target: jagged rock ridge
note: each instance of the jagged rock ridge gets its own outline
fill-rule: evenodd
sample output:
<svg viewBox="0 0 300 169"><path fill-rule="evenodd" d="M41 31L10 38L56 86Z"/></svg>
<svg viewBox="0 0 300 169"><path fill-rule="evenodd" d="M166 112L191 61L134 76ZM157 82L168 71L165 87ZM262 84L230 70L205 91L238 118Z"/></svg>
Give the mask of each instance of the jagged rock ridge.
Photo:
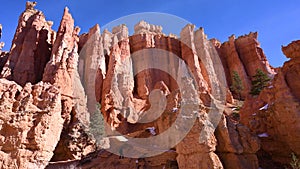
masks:
<svg viewBox="0 0 300 169"><path fill-rule="evenodd" d="M135 32L131 37L125 24L117 26L110 32L105 29L101 35L98 24L87 33L79 35L80 28L74 26L74 21L68 9L65 10L57 33L51 29L52 22L47 21L42 13L34 8L36 3L27 2L25 11L21 14L10 52L1 52L0 107L2 111L0 118L0 154L1 168L55 168L59 167L106 168L232 168L245 168L254 169L264 165L256 155L258 150L271 154L274 161L288 163L288 156L292 151L299 155L298 122L299 95L298 75L300 71L298 64L299 42L297 41L283 48L283 52L291 59L282 68L274 70L269 64L257 40L257 32L237 38L231 36L228 42L221 43L214 39L208 40L202 27L195 31L194 25L186 25L182 30L179 38L163 34L162 27L141 21L134 27ZM177 124L177 131L184 130L187 117L191 113L195 114L191 129L182 140L173 145L174 136L168 135L157 142L148 142L145 148L129 143L122 149L123 153L134 151L141 153L158 151L164 153L148 157L141 156L129 158L113 149L121 145L120 138L143 138L152 139L168 130L173 124ZM239 74L245 89L242 94L245 103L240 112L242 125L232 120L228 115L232 113L231 109L235 101L229 89L233 71ZM98 151L94 139L88 130L91 115L97 111L96 103L101 103L101 111L106 122L106 130L108 137L103 138ZM252 77L257 69L261 69L273 79L269 87L262 91L257 98L249 95ZM192 105L185 114L180 114L186 102ZM155 143L168 147L166 150L155 150ZM214 124L211 117L219 115L218 123ZM155 121L146 121L158 115L158 110L162 110ZM154 56L161 56L158 62ZM286 112L291 116L283 116ZM159 65L165 69L159 70ZM139 123L144 120L148 123Z"/></svg>

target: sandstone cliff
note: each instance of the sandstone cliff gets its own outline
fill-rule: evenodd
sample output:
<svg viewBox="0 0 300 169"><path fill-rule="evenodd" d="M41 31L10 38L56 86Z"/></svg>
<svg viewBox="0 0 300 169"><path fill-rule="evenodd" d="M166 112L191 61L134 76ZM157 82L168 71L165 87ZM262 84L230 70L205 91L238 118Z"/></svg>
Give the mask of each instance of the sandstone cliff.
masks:
<svg viewBox="0 0 300 169"><path fill-rule="evenodd" d="M45 18L42 12L34 9L35 3L27 2L25 11L21 14L16 32L11 49L7 54L2 55L1 59L1 63L5 62L1 68L2 70L1 77L12 81L1 80L1 85L3 104L2 112L3 116L1 126L3 135L1 145L3 168L44 168L50 160L62 160L79 159L83 156L95 150L95 142L92 137L87 134L89 122L89 115L86 110L86 98L77 70L78 55L77 51L78 33L78 28L74 28L74 21L66 8L61 22L60 29L56 34L51 28L52 23L45 20ZM13 89L10 94L9 88Z"/></svg>
<svg viewBox="0 0 300 169"><path fill-rule="evenodd" d="M79 27L74 27L74 21L67 7L64 12L56 38L52 48L51 57L45 68L45 72L42 80L45 82L49 82L60 89L60 92L62 96L61 102L62 106L62 110L61 114L65 121L64 124L64 130L62 131L61 138L56 148L53 160L61 161L62 160L79 159L83 156L91 152L95 149L95 142L86 132L89 125L89 114L87 110L86 98L77 69L78 65L78 43L79 39L78 34L80 30Z"/></svg>
<svg viewBox="0 0 300 169"><path fill-rule="evenodd" d="M88 33L79 34L80 28L76 26L68 8L65 8L57 33L51 29L52 23L46 20L42 12L34 9L36 3L27 2L25 11L21 14L10 51L0 53L0 68L1 72L0 87L0 168L183 168L196 169L201 168L256 169L260 167L268 168L265 156L270 156L272 162L289 164L291 152L300 155L299 138L299 106L300 94L299 77L299 41L295 41L282 49L285 55L291 59L275 71L269 64L257 40L257 32L236 38L232 36L222 44L215 39L208 40L203 28L195 29L194 25L188 24L181 30L180 37L164 35L162 27L142 21L135 25L133 35L129 35L128 28L124 25L116 25L111 32L105 30L101 33L99 24L92 27ZM240 112L241 122L231 118L237 103L234 99L229 87L232 83L233 70L238 73L245 89L242 93L242 99L246 101ZM256 69L260 69L273 79L257 98L250 95L251 81ZM103 115L101 136L89 131L91 124L100 119L96 113Z"/></svg>
<svg viewBox="0 0 300 169"><path fill-rule="evenodd" d="M300 133L299 126L299 80L299 41L296 41L281 49L288 58L292 58L289 61L285 62L282 68L281 67L267 88L264 89L257 98L250 97L246 99L245 104L241 111L242 118L242 122L246 125L259 136L261 137L262 145L262 150L271 157L274 161L282 163L289 163L291 159L291 153L299 154L299 139Z"/></svg>
<svg viewBox="0 0 300 169"><path fill-rule="evenodd" d="M188 25L182 29L180 41L173 37L169 37L154 29L146 29L149 27L158 28L141 21L135 27L135 32L133 36L128 37L128 29L124 25L116 26L110 34L107 30L100 37L97 26L91 29L89 33L81 36L83 46L81 52L85 57L80 56L81 63L93 63L90 65L81 66L80 75L88 72L89 76L84 78L96 77L96 86L89 86L96 89L96 100L101 103L101 109L108 124L109 135L114 135L115 131L132 138L127 138L130 149L122 149L123 155L112 149L108 150L121 156L132 151L138 154L142 152L146 155L150 151L144 150L157 145L155 135L159 135L163 133L181 118L181 122L186 123L179 112L182 101L187 98L184 93L195 94L194 96L189 96L189 102L198 105L194 108L197 113L194 125L190 126L191 130L182 140L170 147L167 146L173 143L165 140L172 140L172 136L166 136L159 141L167 142L152 151L162 152L168 150L173 152L173 157L167 157L172 161L177 161L179 168L232 168L231 164L227 161L233 157L238 165L233 167L240 168L258 168L258 161L255 153L259 148L259 141L256 136L252 135L246 127L234 124L222 114L224 109L217 107L226 102L231 95L227 87L225 75L221 76L224 71L222 63L214 46L206 37L202 28L194 32L194 25ZM92 166L101 168L102 164L97 164L96 159L100 158L108 162L112 168L117 167L116 163L111 161L112 154L104 156L100 151L98 157L83 165L79 162L69 165ZM214 114L204 107L209 107L218 112L223 125L228 127L217 128L218 134L214 135L214 125L210 118ZM129 143L135 138L146 137L151 141L141 147ZM151 163L147 155L143 158L137 156L139 162L135 164L144 167L155 167L150 164L144 163L145 159ZM181 80L194 77L195 88L188 92L189 85ZM151 157L152 160L160 161L159 165L167 167L168 161L161 161L162 156L158 155ZM120 163L118 167L135 167L125 155L124 163ZM218 138L221 144L236 147L239 150L217 148ZM111 146L125 145L119 141L109 137L108 141ZM161 106L157 102L166 103L166 108L161 110L153 105ZM145 134L149 127L156 130L154 135ZM105 48L105 44L112 47L109 52L97 51ZM146 121L156 116L157 111L162 111L156 120ZM163 92L150 93L158 88ZM230 141L233 133L237 141ZM94 64L98 64L98 70L95 70ZM88 79L84 82L89 85ZM222 89L216 92L215 88ZM199 138L203 139L201 144ZM215 153L220 154L219 158ZM207 126L211 123L212 127Z"/></svg>
<svg viewBox="0 0 300 169"><path fill-rule="evenodd" d="M239 37L236 40L234 35L230 36L228 41L223 43L221 46L217 47L221 58L223 62L224 67L226 74L228 85L231 86L232 82L233 72L236 71L241 78L244 89L241 93L242 99L245 99L249 94L251 87L251 82L252 78L255 74L257 69L259 69L268 74L269 77L274 77L275 71L268 62L266 57L263 52L257 39L258 35L257 33L252 33Z"/></svg>

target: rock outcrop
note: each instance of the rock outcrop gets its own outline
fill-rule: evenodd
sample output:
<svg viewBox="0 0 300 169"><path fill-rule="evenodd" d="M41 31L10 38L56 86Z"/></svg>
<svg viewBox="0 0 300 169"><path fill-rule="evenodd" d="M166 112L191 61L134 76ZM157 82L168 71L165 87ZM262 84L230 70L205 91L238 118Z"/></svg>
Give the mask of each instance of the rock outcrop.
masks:
<svg viewBox="0 0 300 169"><path fill-rule="evenodd" d="M0 72L1 72L4 66L7 61L9 54L9 52L3 51L2 50L5 44L5 43L0 41ZM0 33L2 36L2 26L0 23L0 30L1 28ZM0 38L1 40L1 35Z"/></svg>
<svg viewBox="0 0 300 169"><path fill-rule="evenodd" d="M251 31L248 35L242 36L241 36L237 39L235 41L236 48L240 58L243 63L245 70L250 77L252 77L256 74L256 70L259 69L271 76L275 74L274 70L270 66L265 55L264 54L262 49L257 39L258 38L258 34L257 32L253 33Z"/></svg>
<svg viewBox="0 0 300 169"><path fill-rule="evenodd" d="M299 102L300 100L300 85L299 81L300 79L296 77L299 77L299 73L300 68L299 66L299 62L300 54L299 56L300 48L300 41L294 41L287 46L282 48L283 53L289 58L291 58L291 60L285 63L283 67L282 71L285 75L285 79L288 87L290 88L292 96L293 95Z"/></svg>
<svg viewBox="0 0 300 169"><path fill-rule="evenodd" d="M220 76L220 71L225 72L222 68L222 63L212 42L208 41L202 29L194 32L194 25L188 25L182 30L180 42L177 38L166 36L159 32L144 28L150 24L142 22L137 24L135 35L128 37L128 28L123 25L115 27L111 33L105 30L100 37L98 25L91 29L89 33L81 36L79 44L81 52L79 69L80 75L90 75L82 78L84 85L96 89L94 99L93 92L89 92L88 98L101 103L101 109L105 120L108 125L107 131L110 136L106 142L109 151L119 155L121 159L107 152L105 157L90 157L87 163L85 159L81 161L65 163L54 162L47 167L63 166L103 166L96 161L100 158L106 161L105 165L113 167L117 164L109 160L124 162L118 163L120 167L132 167L141 166L146 167L163 166L167 167L171 162L180 168L215 168L232 167L228 161L232 156L238 164L235 168L258 168L258 162L255 153L260 146L256 136L251 135L247 127L231 125L221 131L216 139L213 128L219 124L213 124L209 116L216 115L207 110L213 109L222 119L223 109L219 106L226 103L229 93L226 87L226 76ZM190 126L191 130L185 134L183 140L179 140L177 145L173 143L172 135L168 135L158 142L152 141L141 147L133 145L131 139L145 137L154 140L156 135L160 135L166 131L179 119L184 125L191 122L184 122L188 116L179 114L181 106L186 107L180 103L185 103L188 97L188 103L195 103L195 107L187 112L197 112L195 123ZM146 154L155 152L174 151L173 155L165 158L163 154L150 157L135 156L137 161L125 157L133 151L137 154L142 153ZM235 148L215 150L218 142ZM228 140L232 135L237 136L236 140L243 140L235 142ZM223 117L222 125L232 124ZM122 151L117 148L121 145L132 147L126 150L121 146ZM160 141L166 149L159 147L154 148ZM150 159L160 162L153 165ZM96 78L96 85L90 84ZM119 133L129 137L119 137ZM153 94L158 88L161 92ZM159 61L153 56L159 56ZM193 86L190 91L184 91ZM217 88L221 91L213 91ZM123 141L128 142L124 145ZM191 71L189 73L187 66ZM156 116L158 112L162 113ZM217 65L221 67L212 66Z"/></svg>
<svg viewBox="0 0 300 169"><path fill-rule="evenodd" d="M147 33L151 33L149 32L156 34L162 34L162 28L163 30L162 26L150 24L144 21L141 21L134 26L134 30L135 34Z"/></svg>
<svg viewBox="0 0 300 169"><path fill-rule="evenodd" d="M220 46L220 57L222 58L224 67L225 67L227 75L226 73L228 84L232 85L232 80L233 72L236 71L241 78L242 80L242 84L244 88L244 89L241 93L241 97L244 98L247 96L250 91L251 85L250 80L246 72L243 64L240 58L236 49L235 42L235 37L233 36L232 35L229 39L229 41L224 43Z"/></svg>
<svg viewBox="0 0 300 169"><path fill-rule="evenodd" d="M46 169L69 168L80 168L85 169L92 168L99 169L103 168L112 169L121 169L126 168L130 169L143 168L163 168L167 169L178 168L176 160L176 152L174 151L169 151L162 154L154 158L153 157L137 158L124 158L120 159L120 157L116 155L104 150L100 150L93 153L84 158L80 161L71 161L51 163L48 165Z"/></svg>
<svg viewBox="0 0 300 169"><path fill-rule="evenodd" d="M42 80L44 69L46 64L50 58L51 50L53 43L55 39L55 32L51 28L53 23L50 21L46 21L44 14L41 11L34 9L35 3L27 2L26 5L26 10L20 15L18 24L7 61L1 72L1 77L10 80L16 81L19 85L24 86L26 82L30 82L33 84L37 83Z"/></svg>
<svg viewBox="0 0 300 169"><path fill-rule="evenodd" d="M85 92L87 96L88 110L92 113L96 111L96 107L95 105L97 102L95 96L95 92L98 91L102 91L99 89L95 90L95 83L96 76L100 76L105 77L105 72L101 73L102 74L97 74L98 69L102 70L106 70L105 58L103 50L103 45L99 25L96 25L90 29L88 34L85 34L80 36L80 41L85 41L80 44L82 49L80 50L79 59L79 73L85 89ZM97 80L102 80L103 78L98 77L100 78ZM96 83L97 84L102 84L101 81L100 83ZM84 39L86 40L81 40Z"/></svg>
<svg viewBox="0 0 300 169"><path fill-rule="evenodd" d="M134 136L132 138L140 138L142 132L151 126L155 129L156 135L159 135L171 127L173 123L184 117L178 114L182 101L184 102L185 97L184 93L194 94L194 96L189 96L189 103L195 103L195 109L198 117L194 125L192 124L190 132L186 133L185 138L176 145L168 148L176 150L177 157L176 157L179 168L224 168L218 156L215 154L217 142L213 127L219 125L212 122L211 116L222 116L224 110L219 106L226 103L228 91L226 79L225 75L221 76L219 72L224 72L221 61L213 44L206 37L202 28L194 32L194 25L187 25L182 31L180 40L173 37L169 37L159 33L154 33L149 30L144 30L137 29L133 36L128 37L127 28L121 25L113 29L111 36L112 40L112 47L109 53L109 58L105 58L108 65L106 70L100 68L100 72L106 72L105 76L100 76L96 88L101 90L101 96L95 96L100 99L101 107L104 117L112 130L109 134L113 135L115 130L124 135ZM245 140L243 143L237 143L227 142L232 146L240 146L235 144L246 144L247 141L254 139L253 144L251 143L252 149L247 145L243 145L251 150L240 150L236 156L235 151L231 151L232 155L235 155L236 162L242 164L235 168L241 168L246 165L251 164L248 168L254 168L258 166L258 162L255 153L258 150L259 142L255 140L256 136L252 136L246 128L240 127L239 130L244 133L238 136ZM139 122L144 120L148 120L154 117L158 110L154 111L152 106L156 105L155 100L164 104L163 97L167 97L166 104L166 108L162 110L162 114L155 120L144 124ZM189 77L195 81L188 85L181 78ZM165 140L173 140L171 135L160 141L170 145L173 143ZM156 89L162 90L160 97L154 96L152 92ZM153 147L156 142L149 142L147 147ZM194 85L195 88L188 92L185 90ZM225 160L227 160L226 151L222 151ZM253 162L247 161L247 155L253 159ZM213 111L205 110L205 107L210 107ZM138 23L136 29L142 24ZM169 115L171 111L175 115ZM157 155L152 158L159 158ZM143 21L143 25L148 25ZM217 111L217 115L212 113ZM114 146L113 141L110 146ZM188 67L191 72L187 71Z"/></svg>
<svg viewBox="0 0 300 169"><path fill-rule="evenodd" d="M78 43L79 39L78 34L80 29L74 26L74 20L66 7L56 38L56 33L51 28L52 22L46 21L45 17L41 11L34 9L36 2L27 2L25 11L21 14L10 52L1 52L1 58L0 62L1 72L1 77L15 82L24 87L24 89L19 89L12 94L7 93L5 96L13 97L9 100L16 108L16 110L9 110L10 105L5 105L8 112L6 116L19 117L10 121L8 126L13 125L10 130L12 135L11 140L4 140L3 143L12 144L10 142L18 140L15 147L4 145L5 157L10 158L16 161L3 161L4 168L17 164L18 168L44 168L50 160L60 160L79 159L83 156L95 150L95 142L88 133L89 121L89 114L87 111L85 92L81 84L79 75L77 70L78 62ZM55 99L47 95L47 92L57 92ZM55 103L57 106L54 113L51 105ZM20 93L26 95L26 98L21 98ZM4 138L10 139L8 132ZM27 83L38 84L32 87ZM56 103L58 98L60 104ZM38 108L31 110L35 106ZM3 80L3 84L7 83ZM8 114L11 111L11 115Z"/></svg>
<svg viewBox="0 0 300 169"><path fill-rule="evenodd" d="M9 56L9 52L2 52L0 49L0 71L2 71L4 66L7 61Z"/></svg>
<svg viewBox="0 0 300 169"><path fill-rule="evenodd" d="M34 85L27 83L23 88L14 82L4 79L0 79L0 108L1 112L0 117L0 168L45 168L52 157L55 148L60 138L60 136L63 126L63 119L61 116L61 96L58 89L52 85L46 83L40 82L38 84Z"/></svg>
<svg viewBox="0 0 300 169"><path fill-rule="evenodd" d="M228 117L223 116L219 124L215 134L218 141L217 149L217 153L223 163L224 167L232 169L239 168L248 169L255 168L259 168L258 158L255 153L260 149L260 141L257 136L253 135L247 127L241 124L236 124Z"/></svg>
<svg viewBox="0 0 300 169"><path fill-rule="evenodd" d="M256 70L259 69L266 73L269 77L273 77L276 74L274 69L270 65L267 60L263 52L257 39L257 32L253 33L252 32L247 35L241 36L236 39L234 35L230 36L228 41L223 43L221 46L217 46L219 53L223 63L228 83L231 87L232 83L233 72L237 72L241 79L244 89L241 93L241 98L244 99L248 96L251 88L251 83L252 77L256 74ZM234 97L238 98L236 92Z"/></svg>
<svg viewBox="0 0 300 169"><path fill-rule="evenodd" d="M261 138L262 146L262 150L271 157L273 161L288 164L291 160L291 153L293 152L298 155L300 154L299 144L300 140L299 116L300 109L299 108L299 77L300 58L298 54L300 51L299 43L296 41L281 49L291 60L287 61L278 71L274 78L270 83L268 87L263 90L257 98L250 97L246 99L245 104L241 111L242 121L247 126Z"/></svg>
<svg viewBox="0 0 300 169"><path fill-rule="evenodd" d="M89 126L89 114L87 110L86 99L85 93L81 83L78 71L78 45L79 39L78 35L80 28L74 26L74 21L67 7L65 8L56 39L53 45L50 59L45 68L45 72L43 75L43 81L48 82L59 88L62 96L61 100L62 108L61 114L65 121L64 124L64 129L62 133L60 141L55 151L55 155L52 160L56 161L78 159L91 152L95 149L95 141L86 133Z"/></svg>
<svg viewBox="0 0 300 169"><path fill-rule="evenodd" d="M194 25L188 24L181 30L180 37L164 35L162 27L141 21L134 26L134 33L131 37L125 24L114 27L111 32L104 30L101 34L99 25L95 25L86 33L79 35L80 28L74 26L74 20L66 7L57 33L51 29L52 23L46 20L42 12L34 9L36 2L27 2L25 11L21 14L10 52L0 51L0 111L0 168L160 168L216 168L244 169L271 168L264 161L265 156L271 157L273 162L288 164L292 152L300 156L300 116L300 82L299 78L300 66L300 41L296 41L282 48L285 55L291 59L275 71L269 64L257 40L257 32L237 38L231 36L228 42L221 43L215 39L208 40L202 27L196 31ZM234 71L239 74L245 90L241 94L241 99L246 100L240 111L241 123L231 118L236 104L229 87L232 83L232 76ZM251 80L257 69L260 69L273 79L268 86L256 97L250 96ZM90 131L91 123L102 119L100 136L96 134L97 144ZM99 108L104 118L98 118ZM238 93L233 93L236 99Z"/></svg>
<svg viewBox="0 0 300 169"><path fill-rule="evenodd" d="M294 41L287 46L284 47L283 45L282 50L284 54L285 54L287 58L292 58L290 59L297 58L300 56L300 55L299 51L300 52L299 46L300 48L300 40L296 40L298 41Z"/></svg>

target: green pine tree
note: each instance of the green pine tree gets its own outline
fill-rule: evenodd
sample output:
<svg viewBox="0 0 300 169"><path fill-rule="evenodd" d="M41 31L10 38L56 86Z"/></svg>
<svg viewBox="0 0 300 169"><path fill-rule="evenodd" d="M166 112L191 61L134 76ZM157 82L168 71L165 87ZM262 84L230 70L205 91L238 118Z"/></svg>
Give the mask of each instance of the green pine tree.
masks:
<svg viewBox="0 0 300 169"><path fill-rule="evenodd" d="M269 81L271 80L266 73L264 73L261 69L257 69L256 72L256 73L253 77L252 83L252 87L250 93L250 94L255 95L259 95L259 94L263 89L264 88L267 86Z"/></svg>
<svg viewBox="0 0 300 169"><path fill-rule="evenodd" d="M234 93L234 95L235 93L240 101L241 99L241 93L244 88L242 82L242 81L238 73L236 72L238 71L233 71L232 82L232 84L230 88Z"/></svg>
<svg viewBox="0 0 300 169"><path fill-rule="evenodd" d="M296 155L293 153L292 153L291 157L292 155L292 161L291 159L290 165L292 168L293 169L300 169L300 162Z"/></svg>
<svg viewBox="0 0 300 169"><path fill-rule="evenodd" d="M90 131L99 144L101 140L105 135L105 124L103 116L101 112L100 113L101 105L99 104L97 104L97 111L93 113L91 113L90 118Z"/></svg>

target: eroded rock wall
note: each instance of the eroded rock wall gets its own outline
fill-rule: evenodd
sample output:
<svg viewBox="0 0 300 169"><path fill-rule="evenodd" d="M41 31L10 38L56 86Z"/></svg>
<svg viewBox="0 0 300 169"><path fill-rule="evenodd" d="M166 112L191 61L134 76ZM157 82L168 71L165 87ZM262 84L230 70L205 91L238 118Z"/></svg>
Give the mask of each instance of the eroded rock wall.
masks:
<svg viewBox="0 0 300 169"><path fill-rule="evenodd" d="M266 73L269 77L273 77L276 73L274 68L271 67L258 41L258 36L257 32L253 33L252 32L247 35L241 36L236 39L234 35L230 36L228 41L223 43L222 45L217 47L220 55L223 61L224 69L226 69L227 74L226 74L229 87L232 83L233 71L237 72L240 77L242 81L243 88L244 88L241 92L241 98L244 99L248 96L251 89L251 83L252 77L256 74L256 70L259 69ZM234 97L238 98L237 92Z"/></svg>
<svg viewBox="0 0 300 169"><path fill-rule="evenodd" d="M98 24L91 28L88 33L79 35L80 28L74 26L74 20L66 7L57 34L51 29L52 23L47 21L42 13L34 8L35 3L28 2L25 10L21 15L10 52L1 52L0 65L1 70L0 88L0 159L2 168L46 168L66 167L99 168L174 168L209 168L252 169L260 167L255 153L260 149L269 154L276 161L288 164L290 152L300 155L299 142L299 111L300 90L298 77L300 72L299 63L299 40L283 48L283 52L291 59L276 73L269 64L257 40L257 32L237 38L231 36L228 42L221 44L216 40L208 40L202 27L195 31L195 25L188 24L181 30L180 37L163 35L162 27L141 21L134 27L135 32L131 37L125 24L114 27L111 32L105 29L101 35ZM242 93L242 99L246 99L245 104L241 111L243 125L229 118L224 112L224 107L230 110L230 103L234 103L229 87L232 83L233 70L237 72L241 78L245 89ZM88 131L91 113L97 110L96 103L100 104L102 113L106 124L107 136L97 151L95 141ZM257 68L274 78L271 83L257 98L248 96L251 86L250 81ZM140 147L128 141L127 146L115 154L111 152L120 142L126 142L126 138L153 138L166 132L171 126L175 126L174 132L165 136L156 142L149 141L146 146ZM148 157L141 156L127 159L126 153L133 150L140 153L149 153L149 150L165 153ZM174 138L179 137L187 126L181 124L191 124L191 128L178 143L174 144ZM181 115L181 110L187 104L190 110ZM164 143L164 149L158 149L156 143ZM196 119L192 122L187 119L191 117Z"/></svg>
<svg viewBox="0 0 300 169"><path fill-rule="evenodd" d="M55 155L52 160L56 161L78 159L95 150L95 142L86 132L89 126L89 114L87 110L87 102L85 92L80 79L78 71L78 45L79 39L78 34L81 28L77 27L74 27L74 21L70 13L68 8L65 8L63 16L57 33L57 37L52 48L51 57L45 68L45 72L43 75L43 81L48 82L59 88L62 96L61 102L62 106L62 110L61 114L65 121L64 124L64 129L61 135L60 141L55 151Z"/></svg>
<svg viewBox="0 0 300 169"><path fill-rule="evenodd" d="M0 96L1 94L0 107L1 110L0 119L0 168L45 168L52 157L54 150L60 138L64 120L61 116L61 96L58 88L50 84L41 82L35 85L27 83L23 88L14 82L4 79L0 79Z"/></svg>
<svg viewBox="0 0 300 169"><path fill-rule="evenodd" d="M274 78L270 83L269 86L264 89L257 98L251 97L247 98L243 109L241 110L242 122L246 125L260 137L261 137L262 146L262 150L268 154L272 159L274 161L287 164L290 162L292 151L299 156L299 140L300 136L299 121L299 111L300 113L299 104L299 68L300 62L298 52L299 54L299 44L297 40L287 46L282 48L283 52L291 59L284 64L282 68L280 68Z"/></svg>
<svg viewBox="0 0 300 169"><path fill-rule="evenodd" d="M177 109L183 96L180 92L181 78L191 76L195 79L196 86L196 92L199 96L193 99L202 99L198 104L199 116L191 130L181 142L175 147L177 155L177 163L180 168L223 168L223 164L215 153L218 142L214 134L213 129L207 128L208 123L207 120L209 111L199 108L214 105L225 104L229 94L225 74L222 78L219 73L220 71L224 72L223 66L217 51L211 41L207 40L206 36L201 28L195 32L193 25L188 25L182 30L180 41L174 37L168 37L163 34L136 26L138 32L128 38L128 33L121 32L128 30L121 25L113 29L112 38L112 45L109 55L105 62L108 63L105 76L101 76L95 88L102 89L99 96L102 110L104 116L111 128L125 135L130 135L139 138L148 127L153 126L157 135L168 129L176 119ZM258 162L255 153L259 147L259 142L256 136L251 135L249 131L246 127L237 129L229 129L244 132L247 136L236 134L237 139L242 138L246 141L253 140L249 146L254 146L253 151L241 149L237 156L235 151L231 151L239 165L235 168L242 168L247 165L251 165L247 168L257 168ZM167 97L167 106L159 118L149 123L144 124L136 123L141 119L150 117L152 102L150 94L154 89L158 89L162 90L161 96ZM227 161L226 150L220 149L220 153L223 155L221 160ZM227 144L235 147L245 143L238 143L228 142ZM167 67L164 72L156 69L160 66ZM248 154L254 160L251 162L246 159ZM199 134L204 130L209 134L203 135ZM160 56L159 61L152 56ZM232 137L227 133L223 137ZM215 88L224 90L218 91L214 91ZM215 111L219 111L223 112L219 109L215 107ZM204 141L200 143L199 137ZM142 22L142 26L148 25ZM192 72L187 72L187 66L190 71ZM156 99L160 101L160 96ZM171 111L175 115L170 115ZM154 143L149 143L149 147ZM160 158L155 156L152 158Z"/></svg>

